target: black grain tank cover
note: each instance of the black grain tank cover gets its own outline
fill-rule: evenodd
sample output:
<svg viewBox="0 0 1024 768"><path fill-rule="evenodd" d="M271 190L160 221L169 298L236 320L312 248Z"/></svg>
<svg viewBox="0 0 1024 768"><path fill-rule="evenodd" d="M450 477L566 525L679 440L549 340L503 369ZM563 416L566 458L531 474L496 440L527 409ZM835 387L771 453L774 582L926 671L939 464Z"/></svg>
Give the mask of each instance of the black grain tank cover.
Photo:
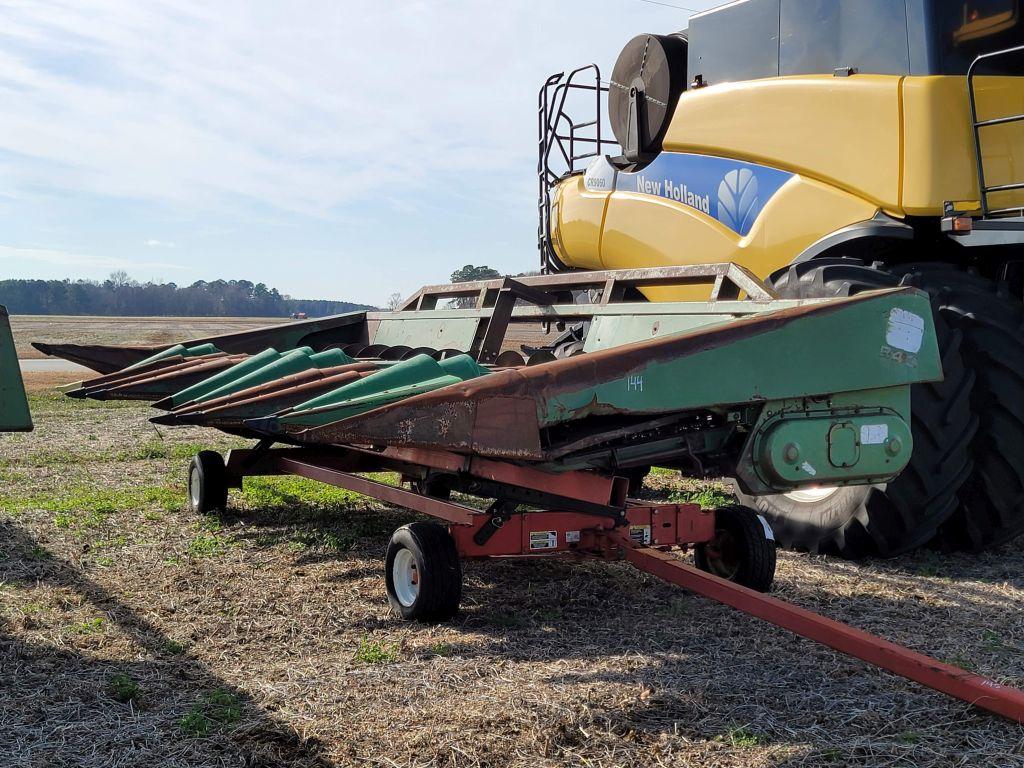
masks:
<svg viewBox="0 0 1024 768"><path fill-rule="evenodd" d="M1024 44L1024 0L742 0L691 16L689 30L689 72L693 78L700 74L708 85L790 75L828 74L852 69L864 74L903 75L964 75L976 55ZM997 64L990 74L1024 75L1020 60L1009 59Z"/></svg>
<svg viewBox="0 0 1024 768"><path fill-rule="evenodd" d="M642 153L654 154L659 151L680 94L685 90L687 81L687 42L683 37L676 35L662 36L644 33L632 39L625 47L616 61L609 86L609 118L614 135L624 149L630 144L629 137L631 120L630 109L630 90L635 86L642 90L645 97L643 108L640 112L641 127L639 148Z"/></svg>

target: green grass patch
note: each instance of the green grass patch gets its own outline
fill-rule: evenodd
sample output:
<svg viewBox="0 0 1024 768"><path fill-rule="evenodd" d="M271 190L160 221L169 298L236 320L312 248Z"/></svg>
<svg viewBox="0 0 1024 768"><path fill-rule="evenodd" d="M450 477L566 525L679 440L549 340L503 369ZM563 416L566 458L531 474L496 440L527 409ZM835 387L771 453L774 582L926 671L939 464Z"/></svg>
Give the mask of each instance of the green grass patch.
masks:
<svg viewBox="0 0 1024 768"><path fill-rule="evenodd" d="M186 649L185 645L172 639L167 639L160 645L160 651L168 655L175 656L184 654Z"/></svg>
<svg viewBox="0 0 1024 768"><path fill-rule="evenodd" d="M122 703L127 703L134 700L137 701L141 692L139 685L126 673L121 672L113 675L108 679L106 686L107 693L114 699Z"/></svg>
<svg viewBox="0 0 1024 768"><path fill-rule="evenodd" d="M241 719L242 711L241 702L236 695L222 688L218 688L202 697L180 721L180 727L186 734L196 737L203 737L216 730L223 730L235 724Z"/></svg>
<svg viewBox="0 0 1024 768"><path fill-rule="evenodd" d="M171 443L159 440L152 440L127 448L118 450L76 451L65 449L50 449L33 452L5 462L6 466L45 467L79 465L93 463L120 463L163 459L177 461L186 461L208 446L192 443Z"/></svg>
<svg viewBox="0 0 1024 768"><path fill-rule="evenodd" d="M731 729L724 735L723 739L733 747L750 748L759 746L762 742L761 737L746 726L739 726Z"/></svg>
<svg viewBox="0 0 1024 768"><path fill-rule="evenodd" d="M265 510L284 509L288 510L305 509L317 511L350 507L357 504L365 504L369 500L355 492L331 486L304 478L288 476L284 477L257 477L245 478L241 495L243 502L248 506Z"/></svg>
<svg viewBox="0 0 1024 768"><path fill-rule="evenodd" d="M103 617L96 617L94 618L85 620L73 625L72 628L76 633L85 635L92 634L96 634L102 632L105 624Z"/></svg>
<svg viewBox="0 0 1024 768"><path fill-rule="evenodd" d="M183 500L182 492L162 486L147 486L122 489L102 489L90 486L80 485L62 489L58 494L0 495L0 509L10 514L20 514L31 511L41 511L53 514L56 527L64 529L93 528L101 524L106 516L117 512L137 510L144 508L156 508L166 512L175 511L180 508Z"/></svg>
<svg viewBox="0 0 1024 768"><path fill-rule="evenodd" d="M187 549L189 555L194 558L206 558L219 556L226 550L227 546L226 542L220 537L204 534L200 534L193 538L190 542Z"/></svg>
<svg viewBox="0 0 1024 768"><path fill-rule="evenodd" d="M671 502L677 504L695 504L704 509L712 509L736 503L736 497L713 488L703 488L698 490L672 492L669 497Z"/></svg>
<svg viewBox="0 0 1024 768"><path fill-rule="evenodd" d="M430 648L431 653L436 656L443 657L451 657L454 653L454 647L448 643L439 641L433 644Z"/></svg>
<svg viewBox="0 0 1024 768"><path fill-rule="evenodd" d="M390 645L370 640L366 637L362 637L354 655L355 660L367 664L376 665L394 663L398 658L398 647L395 645Z"/></svg>

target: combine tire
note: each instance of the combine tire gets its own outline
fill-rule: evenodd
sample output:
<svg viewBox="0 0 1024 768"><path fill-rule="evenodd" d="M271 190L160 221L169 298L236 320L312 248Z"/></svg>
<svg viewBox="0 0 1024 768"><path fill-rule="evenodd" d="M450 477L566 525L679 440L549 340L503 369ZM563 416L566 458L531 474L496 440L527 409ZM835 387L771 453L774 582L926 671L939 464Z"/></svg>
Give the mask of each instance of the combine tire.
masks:
<svg viewBox="0 0 1024 768"><path fill-rule="evenodd" d="M706 544L696 545L694 557L696 566L704 571L761 592L767 592L773 583L776 565L775 543L769 536L767 527L753 510L747 507L736 505L716 509L715 538Z"/></svg>
<svg viewBox="0 0 1024 768"><path fill-rule="evenodd" d="M912 427L915 447L909 465L899 477L887 485L806 490L778 496L750 497L740 494L741 500L757 509L769 520L780 545L853 559L868 556L893 557L927 544L958 509L958 493L972 472L971 443L979 426L970 406L975 376L963 363L964 332L948 326L935 301L935 324L945 377L944 382L915 385L912 390ZM863 291L900 285L903 276L879 264L869 265L857 259L831 258L797 264L775 276L774 284L784 298L846 297Z"/></svg>
<svg viewBox="0 0 1024 768"><path fill-rule="evenodd" d="M201 451L190 461L188 473L188 492L190 511L199 514L208 514L226 511L228 491L227 479L224 461L221 455L214 451Z"/></svg>
<svg viewBox="0 0 1024 768"><path fill-rule="evenodd" d="M385 577L389 603L404 619L433 622L449 619L457 613L461 598L462 582L461 564L454 541L444 526L431 522L415 522L400 528L394 533L387 548Z"/></svg>
<svg viewBox="0 0 1024 768"><path fill-rule="evenodd" d="M1005 543L1024 533L1024 305L1002 284L957 267L943 264L911 264L901 268L902 283L925 289L935 297L946 324L962 335L963 360L976 377L971 402L981 424L970 446L975 468L959 493L960 507L940 528L935 543L940 549L977 551Z"/></svg>

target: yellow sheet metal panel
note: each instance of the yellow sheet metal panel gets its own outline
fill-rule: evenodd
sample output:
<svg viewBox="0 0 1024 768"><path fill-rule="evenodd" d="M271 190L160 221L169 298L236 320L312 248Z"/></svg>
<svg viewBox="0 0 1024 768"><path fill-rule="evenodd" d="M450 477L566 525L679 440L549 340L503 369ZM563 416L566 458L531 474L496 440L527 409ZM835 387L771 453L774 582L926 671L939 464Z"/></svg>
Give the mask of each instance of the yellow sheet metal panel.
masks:
<svg viewBox="0 0 1024 768"><path fill-rule="evenodd" d="M602 245L602 261L606 269L616 269L724 262L730 261L744 266L762 278L793 261L804 250L826 235L851 224L871 219L879 209L873 204L824 184L797 176L790 180L767 202L747 236L742 237L710 216L682 203L629 192L615 192L608 206ZM707 286L690 288L646 288L641 291L652 301L689 301L706 299L710 293Z"/></svg>
<svg viewBox="0 0 1024 768"><path fill-rule="evenodd" d="M552 192L553 208L551 219L554 248L564 262L578 268L599 270L603 268L600 258L600 247L601 229L605 206L608 196L608 192L592 192L584 188L583 176L574 176L561 183L556 191Z"/></svg>
<svg viewBox="0 0 1024 768"><path fill-rule="evenodd" d="M905 146L904 207L908 215L941 215L944 202L979 200L978 181L966 77L911 77L904 80L904 134ZM981 129L987 186L1024 181L1024 122ZM979 120L1024 113L1024 77L980 77L975 80ZM1024 206L1024 191L991 194L990 201L992 207Z"/></svg>
<svg viewBox="0 0 1024 768"><path fill-rule="evenodd" d="M832 184L890 211L900 211L900 121L899 76L856 75L851 77L815 76L784 77L713 86L683 93L664 143L665 149L720 155L776 167Z"/></svg>

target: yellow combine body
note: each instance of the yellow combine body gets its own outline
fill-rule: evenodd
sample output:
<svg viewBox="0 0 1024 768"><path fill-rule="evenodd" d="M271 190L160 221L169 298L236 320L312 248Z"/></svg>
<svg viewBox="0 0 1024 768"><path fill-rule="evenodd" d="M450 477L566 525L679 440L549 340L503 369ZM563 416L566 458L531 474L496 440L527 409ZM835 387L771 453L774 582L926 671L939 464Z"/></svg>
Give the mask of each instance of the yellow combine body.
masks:
<svg viewBox="0 0 1024 768"><path fill-rule="evenodd" d="M947 202L969 212L981 207L976 158L968 149L973 142L966 78L863 75L841 78L829 75L783 77L709 87L682 93L655 165L677 154L679 178L639 171L609 190L603 162L587 176L574 175L559 183L552 195L551 234L557 256L569 268L616 269L734 261L764 279L853 225L870 225L880 214L900 220L910 217L942 217ZM761 189L749 229L717 211L722 202L714 188L700 194L701 206L673 198L668 185L685 185L686 166L702 170L707 157L738 163L714 163L727 174L731 169L750 168L757 179L764 170L784 172L784 182L768 196ZM1000 185L1024 177L1024 123L993 126L982 148L989 183ZM980 118L1024 113L1024 77L982 77L976 85ZM1024 190L994 195L999 207L1024 207ZM679 289L644 289L650 300L684 300ZM646 189L632 180L651 182Z"/></svg>
<svg viewBox="0 0 1024 768"><path fill-rule="evenodd" d="M849 556L898 554L927 543L942 549L982 549L1024 534L1024 72L1024 6L1016 0L739 0L691 17L688 31L664 35L638 35L626 45L607 80L594 65L550 78L540 93L540 250L545 271L612 270L734 262L769 283L783 299L841 296L905 283L932 294L945 373L944 383L915 388L914 458L898 480L866 491L823 487L785 496L743 499L770 519L780 543ZM644 286L631 299L657 302L707 300L707 286ZM587 326L578 326L551 347L554 355L572 355L586 346ZM570 105L582 91L585 107L598 111L581 119Z"/></svg>

